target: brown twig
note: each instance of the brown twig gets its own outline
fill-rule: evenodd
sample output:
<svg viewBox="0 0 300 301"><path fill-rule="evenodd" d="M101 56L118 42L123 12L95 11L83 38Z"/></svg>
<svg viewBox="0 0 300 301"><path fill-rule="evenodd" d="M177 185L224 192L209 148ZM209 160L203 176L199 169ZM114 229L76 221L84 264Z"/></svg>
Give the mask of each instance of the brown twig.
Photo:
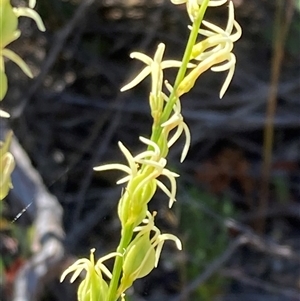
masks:
<svg viewBox="0 0 300 301"><path fill-rule="evenodd" d="M274 121L277 105L278 87L281 67L282 65L284 53L284 47L287 35L291 22L294 10L294 5L293 0L287 1L287 6L285 9L282 0L278 0L276 6L275 28L274 40L272 64L270 86L269 94L267 104L267 109L264 133L263 150L263 160L261 178L261 191L258 212L265 212L268 206L269 190L269 182L272 159L272 154L274 130ZM263 234L265 228L265 219L260 219L256 226L256 230Z"/></svg>
<svg viewBox="0 0 300 301"><path fill-rule="evenodd" d="M64 259L64 245L63 247L64 232L62 226L62 209L58 201L53 195L49 193L37 171L33 167L28 157L16 139L14 138L11 145L11 150L16 162L16 166L12 176L14 187L11 192L11 199L22 204L24 207L32 202L34 204L28 208L28 212L34 221L35 230L34 241L34 254L20 270L15 281L14 288L13 301L33 301L38 300L45 284L61 272L61 264Z"/></svg>

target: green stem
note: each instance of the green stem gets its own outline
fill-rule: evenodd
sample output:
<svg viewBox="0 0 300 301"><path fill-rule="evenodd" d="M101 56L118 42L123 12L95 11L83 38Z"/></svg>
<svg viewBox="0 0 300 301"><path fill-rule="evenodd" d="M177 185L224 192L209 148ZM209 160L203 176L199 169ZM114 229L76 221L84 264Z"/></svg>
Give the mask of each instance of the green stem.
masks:
<svg viewBox="0 0 300 301"><path fill-rule="evenodd" d="M187 68L188 63L189 63L193 47L195 44L198 35L198 31L203 20L209 1L210 0L204 0L200 7L199 12L197 17L193 23L192 29L190 33L186 48L182 60L182 64L178 72L176 77L174 86L172 91L169 97L169 101L167 103L165 107L159 124L154 127L152 132L151 139L152 141L157 142L161 134L162 130L161 124L167 121L169 118L177 98L176 93L178 86L183 79L185 75Z"/></svg>
<svg viewBox="0 0 300 301"><path fill-rule="evenodd" d="M118 297L117 294L118 284L119 286L120 277L122 270L123 261L123 257L119 256L117 256L115 260L112 274L112 278L110 282L108 295L107 300L108 301L116 301ZM130 242L133 234L133 227L131 226L127 226L122 229L122 231L121 240L116 252L123 254Z"/></svg>
<svg viewBox="0 0 300 301"><path fill-rule="evenodd" d="M174 85L173 90L170 95L161 117L160 123L152 128L151 141L157 142L161 134L162 130L161 124L168 120L172 111L172 110L177 98L176 93L178 86L183 79L187 70L187 66L190 60L192 49L195 44L198 35L198 31L202 22L205 13L209 2L209 0L204 0L200 7L198 15L196 19L193 23L193 25L182 60L182 64L177 74ZM117 292L118 287L122 270L123 258L117 255L115 262L112 274L112 278L110 282L108 296L107 301L116 301L118 297ZM129 226L122 229L122 234L120 243L116 251L123 254L130 242L133 234L133 226Z"/></svg>

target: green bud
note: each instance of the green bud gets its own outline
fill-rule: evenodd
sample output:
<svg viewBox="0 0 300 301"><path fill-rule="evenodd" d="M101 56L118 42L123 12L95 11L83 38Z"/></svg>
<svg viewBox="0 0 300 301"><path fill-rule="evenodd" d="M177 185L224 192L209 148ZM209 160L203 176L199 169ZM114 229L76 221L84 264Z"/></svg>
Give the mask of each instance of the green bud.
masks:
<svg viewBox="0 0 300 301"><path fill-rule="evenodd" d="M0 200L4 199L7 195L9 191L12 187L11 178L11 174L15 166L15 162L13 157L9 150L10 145L12 137L12 132L9 132L4 143L0 141Z"/></svg>
<svg viewBox="0 0 300 301"><path fill-rule="evenodd" d="M0 46L1 50L3 48L13 41L17 39L20 35L20 33L18 29L18 18L14 12L9 0L0 0L0 23L1 35Z"/></svg>
<svg viewBox="0 0 300 301"><path fill-rule="evenodd" d="M4 71L0 70L0 102L4 98L7 92L8 83L7 78L7 77Z"/></svg>
<svg viewBox="0 0 300 301"><path fill-rule="evenodd" d="M152 271L155 266L155 251L150 241L149 237L149 233L135 238L128 247L128 251L125 253L123 267L123 275L119 289L120 294L130 287L136 279L141 278L147 275Z"/></svg>
<svg viewBox="0 0 300 301"><path fill-rule="evenodd" d="M77 293L78 301L101 301L106 300L106 299L108 292L108 286L101 276L100 276L94 271L87 276L80 284Z"/></svg>
<svg viewBox="0 0 300 301"><path fill-rule="evenodd" d="M128 225L132 224L134 227L142 221L145 216L147 209L147 205L153 196L156 190L157 185L155 180L151 176L144 172L144 173L136 176L129 182L127 187L119 203L118 210L119 217L123 225Z"/></svg>

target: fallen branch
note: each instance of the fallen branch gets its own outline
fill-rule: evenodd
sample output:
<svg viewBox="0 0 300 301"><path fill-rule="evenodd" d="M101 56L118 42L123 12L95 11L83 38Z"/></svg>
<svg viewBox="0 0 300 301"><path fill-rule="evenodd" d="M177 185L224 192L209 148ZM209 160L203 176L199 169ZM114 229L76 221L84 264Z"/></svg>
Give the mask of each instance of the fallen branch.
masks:
<svg viewBox="0 0 300 301"><path fill-rule="evenodd" d="M13 301L34 301L38 300L46 283L61 273L61 264L64 259L64 244L63 246L64 232L62 226L62 217L63 211L56 197L49 193L40 176L32 165L28 156L14 137L11 146L11 150L16 162L16 166L12 176L14 187L11 191L10 195L12 202L20 206L26 207L31 203L26 212L34 222L35 235L34 233L33 255L21 269L16 278L14 286Z"/></svg>

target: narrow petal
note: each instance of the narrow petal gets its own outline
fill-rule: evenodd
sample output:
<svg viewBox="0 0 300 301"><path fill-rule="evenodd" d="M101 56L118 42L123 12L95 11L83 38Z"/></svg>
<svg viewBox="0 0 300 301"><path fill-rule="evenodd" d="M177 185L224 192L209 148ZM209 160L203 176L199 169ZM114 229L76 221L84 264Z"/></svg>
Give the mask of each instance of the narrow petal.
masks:
<svg viewBox="0 0 300 301"><path fill-rule="evenodd" d="M221 6L227 2L227 0L210 0L208 6L210 7L214 7ZM202 3L203 1L204 0L199 1Z"/></svg>
<svg viewBox="0 0 300 301"><path fill-rule="evenodd" d="M170 171L166 169L164 169L164 172L163 170L162 175L164 175L169 179L171 186L171 193L173 197L174 201L175 201L176 192L177 188L177 185L175 177L179 177L179 175Z"/></svg>
<svg viewBox="0 0 300 301"><path fill-rule="evenodd" d="M190 131L186 123L183 123L183 128L185 132L185 135L186 139L181 156L180 162L182 163L185 159L187 154L190 147L191 141L191 136Z"/></svg>
<svg viewBox="0 0 300 301"><path fill-rule="evenodd" d="M28 77L33 78L33 75L31 71L27 65L23 60L22 58L12 51L6 48L2 50L2 55L6 57L12 61L19 66L22 70Z"/></svg>
<svg viewBox="0 0 300 301"><path fill-rule="evenodd" d="M234 6L231 0L229 3L228 11L229 9L228 16L228 20L227 25L225 31L226 32L231 34L234 24Z"/></svg>
<svg viewBox="0 0 300 301"><path fill-rule="evenodd" d="M169 240L173 240L175 242L176 246L179 250L182 250L182 244L179 238L172 234L162 234L159 236L159 240L162 241Z"/></svg>
<svg viewBox="0 0 300 301"><path fill-rule="evenodd" d="M116 252L112 252L100 258L97 262L95 266L100 268L100 269L107 277L111 279L112 275L111 273L108 269L103 263L105 261L114 257L119 256L124 256L120 253Z"/></svg>
<svg viewBox="0 0 300 301"><path fill-rule="evenodd" d="M179 67L183 64L182 63L181 61L173 60L165 60L167 61L163 61L161 64L162 69L164 69L174 67Z"/></svg>
<svg viewBox="0 0 300 301"><path fill-rule="evenodd" d="M161 64L163 56L165 49L165 45L164 43L160 43L158 46L154 56L154 60L153 58L154 63L158 64L159 65Z"/></svg>
<svg viewBox="0 0 300 301"><path fill-rule="evenodd" d="M162 241L161 241L158 243L155 251L156 251L155 254L155 267L159 266L158 265L158 261L159 263L160 256L164 243L163 239Z"/></svg>
<svg viewBox="0 0 300 301"><path fill-rule="evenodd" d="M235 66L236 60L235 55L233 53L229 53L228 56L228 61L226 63L216 66L215 66L210 69L215 72L220 72L230 69L234 64Z"/></svg>
<svg viewBox="0 0 300 301"><path fill-rule="evenodd" d="M32 19L36 22L38 29L43 32L46 30L43 22L41 18L37 12L30 8L23 7L21 8L13 8L13 9L15 13L18 17L23 16L28 17Z"/></svg>
<svg viewBox="0 0 300 301"><path fill-rule="evenodd" d="M231 81L233 77L235 69L235 65L234 65L230 68L225 81L224 82L219 94L220 100L224 95L225 93L228 88Z"/></svg>
<svg viewBox="0 0 300 301"><path fill-rule="evenodd" d="M29 0L29 7L33 9L34 8L36 4L36 0Z"/></svg>
<svg viewBox="0 0 300 301"><path fill-rule="evenodd" d="M154 142L151 140L141 136L139 137L140 141L141 141L145 144L149 146L152 146L156 155L159 155L160 153L160 149L158 145Z"/></svg>
<svg viewBox="0 0 300 301"><path fill-rule="evenodd" d="M118 180L116 183L118 185L126 183L132 179L132 175L127 175L129 176L126 176Z"/></svg>
<svg viewBox="0 0 300 301"><path fill-rule="evenodd" d="M183 128L181 124L180 123L177 127L177 128L174 134L170 140L168 142L168 147L170 148L178 139L181 135L183 131Z"/></svg>
<svg viewBox="0 0 300 301"><path fill-rule="evenodd" d="M156 179L157 185L168 197L169 199L169 207L170 209L175 201L176 203L176 199L175 198L170 191L161 181L157 180Z"/></svg>
<svg viewBox="0 0 300 301"><path fill-rule="evenodd" d="M139 154L134 157L135 162L137 162L142 159L151 157L156 156L158 155L153 151L151 150L149 151L145 151Z"/></svg>
<svg viewBox="0 0 300 301"><path fill-rule="evenodd" d="M187 0L171 0L172 3L176 5L185 3Z"/></svg>
<svg viewBox="0 0 300 301"><path fill-rule="evenodd" d="M223 29L216 25L210 22L203 20L202 23L203 25L212 30L212 32L220 34L224 34L226 32Z"/></svg>
<svg viewBox="0 0 300 301"><path fill-rule="evenodd" d="M128 166L121 164L115 163L111 163L113 164L108 164L92 168L94 169L92 170L98 171L102 171L111 170L115 169L123 171L129 174L131 174L131 170Z"/></svg>
<svg viewBox="0 0 300 301"><path fill-rule="evenodd" d="M165 158L161 158L161 159L159 162L152 160L143 159L137 160L138 163L148 165L154 167L159 173L161 169L165 166L165 162L163 161L161 160L163 159Z"/></svg>
<svg viewBox="0 0 300 301"><path fill-rule="evenodd" d="M147 66L130 82L123 87L122 87L120 91L123 92L132 88L137 85L145 79L151 72L151 68L148 66Z"/></svg>
<svg viewBox="0 0 300 301"><path fill-rule="evenodd" d="M80 271L78 275L79 275L84 268L84 267L85 266L81 267L81 264L77 264L77 262L75 262L75 263L66 269L61 276L60 281L61 282L63 281L68 274L73 272L74 271L78 270ZM86 258L85 260L87 260Z"/></svg>
<svg viewBox="0 0 300 301"><path fill-rule="evenodd" d="M143 62L147 65L150 66L153 62L152 58L151 58L143 53L139 52L132 52L130 55L131 58L133 59L137 59Z"/></svg>
<svg viewBox="0 0 300 301"><path fill-rule="evenodd" d="M156 246L155 255L155 259L156 257L155 263L155 267L157 267L162 249L165 241L168 240L172 240L175 242L176 246L179 250L182 250L182 244L180 240L174 235L170 234L160 234L153 245L154 249Z"/></svg>
<svg viewBox="0 0 300 301"><path fill-rule="evenodd" d="M242 33L242 29L238 22L234 21L234 26L236 30L236 33L231 35L230 36L231 41L234 42L236 41L241 37Z"/></svg>
<svg viewBox="0 0 300 301"><path fill-rule="evenodd" d="M70 283L73 283L78 277L81 273L86 267L84 266L80 267L77 267L75 271L74 272L74 273L70 279Z"/></svg>
<svg viewBox="0 0 300 301"><path fill-rule="evenodd" d="M131 173L133 176L136 175L137 171L137 168L132 155L128 149L127 149L119 140L118 145L120 149L124 155L128 163L131 170Z"/></svg>
<svg viewBox="0 0 300 301"><path fill-rule="evenodd" d="M9 118L10 116L10 114L5 111L4 111L0 109L0 117L5 118Z"/></svg>

